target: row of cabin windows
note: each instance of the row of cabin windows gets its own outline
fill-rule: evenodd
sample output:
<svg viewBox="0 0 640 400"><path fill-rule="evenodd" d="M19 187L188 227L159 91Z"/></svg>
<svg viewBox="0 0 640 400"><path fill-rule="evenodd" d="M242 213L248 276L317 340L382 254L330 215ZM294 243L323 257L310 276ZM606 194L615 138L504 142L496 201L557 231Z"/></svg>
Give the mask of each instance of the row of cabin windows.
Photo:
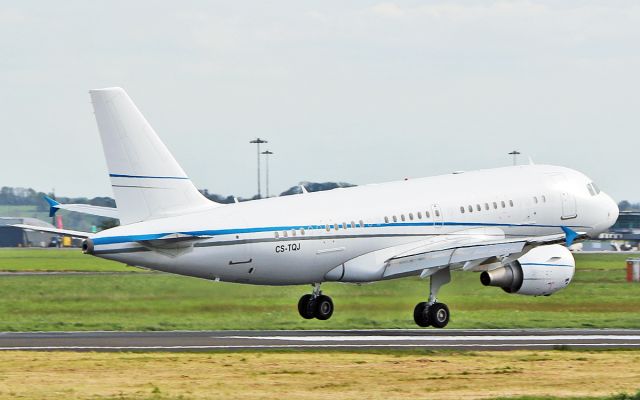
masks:
<svg viewBox="0 0 640 400"><path fill-rule="evenodd" d="M541 195L541 197L540 199L542 203L546 203L547 200L545 195ZM534 199L534 203L537 204L539 203L539 200L537 196L534 196L533 199Z"/></svg>
<svg viewBox="0 0 640 400"><path fill-rule="evenodd" d="M423 215L421 211L417 211L414 218L414 213L408 213L405 218L405 214L400 214L400 221L404 222L408 220L408 221L412 221L416 219L420 220L423 219ZM431 218L431 215L429 211L424 211L424 218L427 219ZM398 216L394 215L390 218L394 223L398 221ZM385 216L384 219L385 223L389 223L390 221L389 217ZM440 216L439 210L435 210L434 213L436 217Z"/></svg>
<svg viewBox="0 0 640 400"><path fill-rule="evenodd" d="M340 229L357 228L364 227L364 223L361 219L357 224L354 220L349 224L345 222L341 224L335 224L321 225L318 227L323 228L329 233L332 229L336 231ZM305 228L301 228L298 230L282 231L282 233L276 231L274 234L275 238L284 237L296 237L298 233L302 236L306 235L305 234Z"/></svg>
<svg viewBox="0 0 640 400"><path fill-rule="evenodd" d="M498 209L500 204L500 208L507 208L507 204L504 200L499 202L492 202L493 209ZM460 206L460 211L463 215L467 209L469 213L475 212L473 205L468 205L465 210L465 206ZM479 212L482 211L483 207L479 204L475 204L475 210ZM490 204L485 202L484 204L484 210L487 211L491 208ZM513 200L509 200L508 203L509 207L514 207L514 203Z"/></svg>
<svg viewBox="0 0 640 400"><path fill-rule="evenodd" d="M498 209L499 207L506 208L507 204L504 200L499 202L492 202L493 209ZM475 211L473 205L468 205L467 207L463 206L460 206L460 212L464 214L467 210L471 213ZM479 204L475 204L475 210L479 212L482 211L483 207ZM487 211L491 208L490 204L485 202L484 204L484 210ZM542 203L546 203L547 200L545 195L541 195L540 199ZM534 196L533 199L535 204L539 204L539 200L537 196ZM514 203L513 200L509 200L508 203L509 207L514 207Z"/></svg>

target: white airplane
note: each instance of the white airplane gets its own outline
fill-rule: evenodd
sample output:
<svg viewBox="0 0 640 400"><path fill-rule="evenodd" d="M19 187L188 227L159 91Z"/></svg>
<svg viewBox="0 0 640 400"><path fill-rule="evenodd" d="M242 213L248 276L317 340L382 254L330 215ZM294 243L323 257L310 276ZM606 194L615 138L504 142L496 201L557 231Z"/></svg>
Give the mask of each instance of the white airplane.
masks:
<svg viewBox="0 0 640 400"><path fill-rule="evenodd" d="M118 209L50 202L52 211L63 209L119 218L121 225L95 234L55 229L49 231L85 238L82 251L94 256L161 271L219 281L261 285L288 285L311 284L314 291L299 298L298 309L302 318L326 320L331 317L334 307L331 298L321 293L320 286L323 282L365 283L416 275L430 278L430 294L414 308L414 320L418 326L443 328L449 321L449 308L436 300L440 287L450 281L452 270L480 272L481 284L503 288L508 293L538 296L551 294L567 286L573 277L576 262L567 248L573 241L594 236L610 227L617 220L618 210L615 202L582 173L563 167L544 165L524 165L429 177L223 205L210 201L202 196L122 88L104 88L90 92ZM18 225L26 229L45 230L40 227Z"/></svg>

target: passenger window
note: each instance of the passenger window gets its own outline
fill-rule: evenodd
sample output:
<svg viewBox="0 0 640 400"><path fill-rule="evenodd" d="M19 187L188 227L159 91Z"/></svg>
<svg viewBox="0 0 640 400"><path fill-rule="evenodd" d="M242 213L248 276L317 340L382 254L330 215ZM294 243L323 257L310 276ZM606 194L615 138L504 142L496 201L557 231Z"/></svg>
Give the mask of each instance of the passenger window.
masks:
<svg viewBox="0 0 640 400"><path fill-rule="evenodd" d="M336 223L335 225L334 223L334 227L335 231L338 231L339 227L340 226Z"/></svg>
<svg viewBox="0 0 640 400"><path fill-rule="evenodd" d="M478 212L481 211L481 207L479 203L478 205L477 203L476 208Z"/></svg>
<svg viewBox="0 0 640 400"><path fill-rule="evenodd" d="M430 218L430 213L429 211L425 211L425 218Z"/></svg>
<svg viewBox="0 0 640 400"><path fill-rule="evenodd" d="M495 209L499 208L498 207L496 202L493 202L493 208Z"/></svg>
<svg viewBox="0 0 640 400"><path fill-rule="evenodd" d="M279 232L275 232L275 238L279 238Z"/></svg>
<svg viewBox="0 0 640 400"><path fill-rule="evenodd" d="M514 207L514 204L512 200L509 200L510 207Z"/></svg>
<svg viewBox="0 0 640 400"><path fill-rule="evenodd" d="M544 195L541 196L543 202L546 203L546 196Z"/></svg>
<svg viewBox="0 0 640 400"><path fill-rule="evenodd" d="M465 210L466 209L462 206L461 205L460 210L461 214L464 214Z"/></svg>
<svg viewBox="0 0 640 400"><path fill-rule="evenodd" d="M409 216L409 220L413 220L414 218L413 217L413 213L409 213L408 216Z"/></svg>
<svg viewBox="0 0 640 400"><path fill-rule="evenodd" d="M418 211L417 214L418 219L422 219L422 215L421 211Z"/></svg>
<svg viewBox="0 0 640 400"><path fill-rule="evenodd" d="M385 223L389 223L389 221L388 217L385 216L384 219Z"/></svg>
<svg viewBox="0 0 640 400"><path fill-rule="evenodd" d="M325 228L328 233L330 230L330 225L325 225Z"/></svg>
<svg viewBox="0 0 640 400"><path fill-rule="evenodd" d="M347 225L344 221L342 224L342 228L345 229L347 229Z"/></svg>
<svg viewBox="0 0 640 400"><path fill-rule="evenodd" d="M303 228L302 227L300 231L301 235L305 235L305 229Z"/></svg>
<svg viewBox="0 0 640 400"><path fill-rule="evenodd" d="M534 201L534 204L538 204L538 200L537 196L535 196L533 197Z"/></svg>
<svg viewBox="0 0 640 400"><path fill-rule="evenodd" d="M403 214L401 214L401 219L404 223L405 219L405 215Z"/></svg>
<svg viewBox="0 0 640 400"><path fill-rule="evenodd" d="M501 206L502 208L506 208L506 205L504 201L501 201Z"/></svg>
<svg viewBox="0 0 640 400"><path fill-rule="evenodd" d="M490 208L489 204L487 203L485 203L485 210L489 210Z"/></svg>
<svg viewBox="0 0 640 400"><path fill-rule="evenodd" d="M392 216L393 222L397 222L397 218L394 214L394 216Z"/></svg>
<svg viewBox="0 0 640 400"><path fill-rule="evenodd" d="M295 237L296 235L296 230L292 230L291 234L292 232L292 237Z"/></svg>
<svg viewBox="0 0 640 400"><path fill-rule="evenodd" d="M473 212L473 208L470 204L468 207L468 211L471 212Z"/></svg>
<svg viewBox="0 0 640 400"><path fill-rule="evenodd" d="M284 238L288 237L288 235L287 231L284 231L283 233L283 237L286 237Z"/></svg>
<svg viewBox="0 0 640 400"><path fill-rule="evenodd" d="M436 217L439 217L440 215L440 214L439 210L435 210L435 212L434 212Z"/></svg>
<svg viewBox="0 0 640 400"><path fill-rule="evenodd" d="M359 227L362 227L360 228L364 227L364 225L363 220L360 220L359 223Z"/></svg>

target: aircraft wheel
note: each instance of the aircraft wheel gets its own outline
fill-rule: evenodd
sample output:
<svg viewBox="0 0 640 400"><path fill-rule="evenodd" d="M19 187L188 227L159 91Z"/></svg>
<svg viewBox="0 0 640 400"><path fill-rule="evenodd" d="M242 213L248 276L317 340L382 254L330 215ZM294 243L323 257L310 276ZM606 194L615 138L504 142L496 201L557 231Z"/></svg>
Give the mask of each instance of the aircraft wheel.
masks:
<svg viewBox="0 0 640 400"><path fill-rule="evenodd" d="M426 327L430 326L429 313L429 307L427 302L421 302L416 305L414 309L414 320L417 325L421 327Z"/></svg>
<svg viewBox="0 0 640 400"><path fill-rule="evenodd" d="M449 323L450 313L448 307L443 303L434 303L429 307L428 312L428 316L431 323L434 327L439 328L443 328Z"/></svg>
<svg viewBox="0 0 640 400"><path fill-rule="evenodd" d="M315 304L316 302L312 294L306 294L301 297L298 303L298 310L300 315L305 319L310 319L314 318Z"/></svg>
<svg viewBox="0 0 640 400"><path fill-rule="evenodd" d="M315 300L315 317L320 320L326 320L330 318L334 310L334 306L330 296L320 295Z"/></svg>

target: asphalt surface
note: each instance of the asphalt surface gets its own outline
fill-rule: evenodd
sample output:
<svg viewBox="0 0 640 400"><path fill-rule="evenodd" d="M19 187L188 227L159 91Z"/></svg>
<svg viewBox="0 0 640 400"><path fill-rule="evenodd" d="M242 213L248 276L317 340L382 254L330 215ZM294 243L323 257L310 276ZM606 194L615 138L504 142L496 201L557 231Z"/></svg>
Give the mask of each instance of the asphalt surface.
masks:
<svg viewBox="0 0 640 400"><path fill-rule="evenodd" d="M114 332L108 331L86 332L0 332L0 350L86 351L196 351L250 349L376 349L382 348L395 349L410 348L476 350L554 349L561 348L583 349L624 348L640 348L640 330L608 329L604 330L560 329L495 330L417 329L401 330L392 329L388 330L315 330L239 331L173 331L151 332Z"/></svg>

